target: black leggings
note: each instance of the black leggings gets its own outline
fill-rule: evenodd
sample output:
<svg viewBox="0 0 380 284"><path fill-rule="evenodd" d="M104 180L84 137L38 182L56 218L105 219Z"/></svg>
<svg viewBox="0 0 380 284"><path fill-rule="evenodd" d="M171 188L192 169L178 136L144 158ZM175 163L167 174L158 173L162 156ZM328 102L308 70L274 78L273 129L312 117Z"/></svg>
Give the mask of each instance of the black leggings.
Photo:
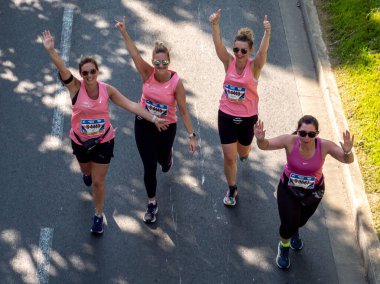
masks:
<svg viewBox="0 0 380 284"><path fill-rule="evenodd" d="M156 177L157 163L166 166L171 162L172 154L172 148L176 133L176 123L169 124L169 129L159 132L154 123L135 117L135 138L139 153L143 163L144 169L144 182L148 197L151 198L155 197L156 193L157 180Z"/></svg>
<svg viewBox="0 0 380 284"><path fill-rule="evenodd" d="M286 184L284 184L280 180L277 190L277 197L278 209L280 217L281 223L279 231L280 235L283 239L288 239L292 237L296 233L298 229L306 224L309 219L315 212L321 200L321 199L316 200L315 202L311 204L306 206L301 204L301 200L294 196L288 188ZM320 186L324 187L324 183Z"/></svg>

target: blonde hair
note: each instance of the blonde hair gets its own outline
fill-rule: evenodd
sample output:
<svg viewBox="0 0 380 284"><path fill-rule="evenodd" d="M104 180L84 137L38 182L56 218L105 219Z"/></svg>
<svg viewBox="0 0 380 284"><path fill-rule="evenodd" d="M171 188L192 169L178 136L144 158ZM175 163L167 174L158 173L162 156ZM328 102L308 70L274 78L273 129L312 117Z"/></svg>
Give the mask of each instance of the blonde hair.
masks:
<svg viewBox="0 0 380 284"><path fill-rule="evenodd" d="M247 42L248 42L249 46L249 48L252 48L253 46L254 34L252 30L247 27L242 27L244 28L240 28L235 38L234 42L238 41Z"/></svg>
<svg viewBox="0 0 380 284"><path fill-rule="evenodd" d="M155 41L155 44L152 55L153 57L155 54L162 53L166 53L168 57L168 58L170 62L170 57L169 50L165 44L161 41Z"/></svg>

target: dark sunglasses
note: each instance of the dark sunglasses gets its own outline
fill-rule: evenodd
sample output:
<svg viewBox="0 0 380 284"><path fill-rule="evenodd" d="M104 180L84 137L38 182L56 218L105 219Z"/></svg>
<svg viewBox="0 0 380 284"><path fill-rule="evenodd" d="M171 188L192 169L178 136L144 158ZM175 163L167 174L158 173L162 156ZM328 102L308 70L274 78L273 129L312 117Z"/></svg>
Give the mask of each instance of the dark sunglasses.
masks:
<svg viewBox="0 0 380 284"><path fill-rule="evenodd" d="M88 71L87 70L83 71L82 71L81 75L82 73L82 76L88 76L89 74L94 75L96 74L97 70L96 69L92 69Z"/></svg>
<svg viewBox="0 0 380 284"><path fill-rule="evenodd" d="M243 48L239 49L238 47L234 47L233 50L234 53L238 53L239 51L240 50L242 54L247 54L248 50L245 48Z"/></svg>
<svg viewBox="0 0 380 284"><path fill-rule="evenodd" d="M163 66L168 66L170 62L168 61L170 60L160 60L162 61L158 60L154 60L153 63L153 65L157 67L162 63Z"/></svg>
<svg viewBox="0 0 380 284"><path fill-rule="evenodd" d="M307 135L311 138L317 137L315 136L319 133L318 131L314 132L315 131L309 132L302 130L300 131L298 131L298 135L301 137L306 137Z"/></svg>

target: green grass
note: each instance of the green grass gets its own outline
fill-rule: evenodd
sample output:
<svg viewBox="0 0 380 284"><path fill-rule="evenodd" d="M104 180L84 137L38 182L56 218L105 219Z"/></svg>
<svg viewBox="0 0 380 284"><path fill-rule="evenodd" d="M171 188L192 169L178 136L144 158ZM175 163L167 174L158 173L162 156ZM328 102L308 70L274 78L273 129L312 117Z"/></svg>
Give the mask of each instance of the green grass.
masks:
<svg viewBox="0 0 380 284"><path fill-rule="evenodd" d="M323 28L332 61L335 74L350 130L355 136L355 147L370 203L377 233L380 239L380 0L318 0L319 13L322 17Z"/></svg>

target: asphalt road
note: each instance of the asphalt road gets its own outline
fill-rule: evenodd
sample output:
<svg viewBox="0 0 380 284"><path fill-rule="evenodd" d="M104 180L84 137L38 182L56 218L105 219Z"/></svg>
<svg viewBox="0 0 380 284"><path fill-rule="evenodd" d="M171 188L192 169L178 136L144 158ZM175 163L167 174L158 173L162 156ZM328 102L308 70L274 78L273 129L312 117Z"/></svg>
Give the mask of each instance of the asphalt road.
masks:
<svg viewBox="0 0 380 284"><path fill-rule="evenodd" d="M342 272L338 265L340 256L331 240L327 216L333 216L329 207L322 204L301 233L306 246L300 253L291 253L291 269L287 272L278 269L274 261L277 251L279 221L275 191L286 156L282 151L264 152L254 148L247 163L239 166L238 182L240 199L237 208L226 208L222 202L226 187L223 171L223 160L217 129L217 113L224 75L223 67L215 54L208 17L216 8L222 8L221 28L224 42L229 48L239 27L250 26L256 35L255 48L259 46L263 31L262 20L265 14L273 25L268 60L259 82L260 117L266 124L268 137L292 132L303 113L304 99L319 92L316 86L314 68L300 11L295 0L244 1L144 1L126 0L113 3L106 1L70 1L73 5L44 1L25 2L15 1L0 4L0 74L1 86L0 119L1 146L0 180L2 187L0 191L0 278L2 283L168 283L338 283ZM116 87L131 100L138 101L141 94L141 80L125 50L120 34L113 27L114 17L127 16L127 28L145 58L149 61L154 41L161 38L171 46L171 69L176 70L184 81L191 118L199 139L200 151L192 156L187 149L186 131L180 121L174 148L174 166L168 174L158 173L158 189L159 215L156 225L148 226L142 222L146 204L146 195L142 179L143 169L134 140L133 128L134 116L115 106L111 106L113 127L117 127L115 154L107 178L107 196L105 206L106 226L104 235L98 239L89 233L93 211L90 192L84 185L67 136L70 126L70 103L67 95L59 91L55 71L38 37L44 29L50 29L56 39L56 47L60 48L64 9L74 9L68 63L75 72L80 56L93 55L99 60L102 80ZM343 239L338 243L353 261L345 264L345 274L355 283L366 283L359 252ZM63 115L59 125L53 124L53 115Z"/></svg>

